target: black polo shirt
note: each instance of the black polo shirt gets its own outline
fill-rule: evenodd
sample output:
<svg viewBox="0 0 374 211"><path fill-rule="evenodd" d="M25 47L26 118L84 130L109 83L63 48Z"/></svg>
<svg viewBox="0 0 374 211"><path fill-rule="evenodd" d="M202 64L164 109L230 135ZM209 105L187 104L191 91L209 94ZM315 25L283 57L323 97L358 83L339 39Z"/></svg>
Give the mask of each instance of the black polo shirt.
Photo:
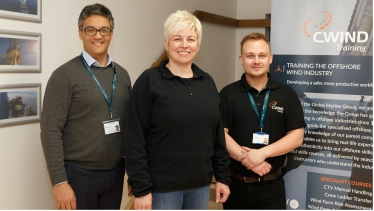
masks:
<svg viewBox="0 0 374 211"><path fill-rule="evenodd" d="M263 130L262 131L269 135L269 144L276 142L287 134L287 132L300 128L304 128L306 126L302 107L299 99L294 90L288 86L273 80L270 74L268 74L268 81L265 88L259 92L248 84L245 78L245 74L243 74L240 80L228 85L222 89L220 93L221 105L221 110L224 127L228 128L230 136L241 146L246 146L250 148L258 149L267 145L252 143L253 133L260 132L260 121L255 112L249 99L248 92L252 95L257 107L259 115L261 116L264 101L267 91L270 89L268 104L265 117ZM256 176L257 174L252 171L248 170L238 161L231 159L230 169L245 176ZM272 165L272 172L282 167L286 159L286 155L269 158L265 160Z"/></svg>

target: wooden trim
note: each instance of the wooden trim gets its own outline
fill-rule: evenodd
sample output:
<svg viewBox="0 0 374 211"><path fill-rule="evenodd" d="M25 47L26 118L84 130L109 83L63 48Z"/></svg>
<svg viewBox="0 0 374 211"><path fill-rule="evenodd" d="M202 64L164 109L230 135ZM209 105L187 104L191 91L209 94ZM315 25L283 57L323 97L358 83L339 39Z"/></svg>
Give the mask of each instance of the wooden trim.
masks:
<svg viewBox="0 0 374 211"><path fill-rule="evenodd" d="M271 20L269 19L255 19L253 20L241 20L237 21L239 22L238 26L239 28L256 27L270 27L271 23Z"/></svg>
<svg viewBox="0 0 374 211"><path fill-rule="evenodd" d="M238 20L231 18L215 14L201 11L197 10L194 14L200 21L210 23L221 25L234 27L238 27Z"/></svg>

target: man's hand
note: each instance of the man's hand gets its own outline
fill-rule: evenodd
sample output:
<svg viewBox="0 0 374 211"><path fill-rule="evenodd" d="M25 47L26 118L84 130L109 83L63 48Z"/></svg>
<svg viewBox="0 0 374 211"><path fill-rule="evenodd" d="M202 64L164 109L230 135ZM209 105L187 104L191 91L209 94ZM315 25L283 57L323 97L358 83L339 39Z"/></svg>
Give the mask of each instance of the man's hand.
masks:
<svg viewBox="0 0 374 211"><path fill-rule="evenodd" d="M152 208L152 195L150 192L149 194L139 197L135 198L134 205L134 209L137 210L151 210Z"/></svg>
<svg viewBox="0 0 374 211"><path fill-rule="evenodd" d="M264 176L265 174L269 173L271 169L271 165L265 161L261 163L261 164L250 169L248 170L251 170L260 176Z"/></svg>
<svg viewBox="0 0 374 211"><path fill-rule="evenodd" d="M53 187L54 195L56 203L57 208L61 210L72 210L76 209L76 201L75 194L73 190L70 185L66 182L55 186Z"/></svg>
<svg viewBox="0 0 374 211"><path fill-rule="evenodd" d="M222 203L226 202L226 199L227 201L229 194L230 196L230 190L228 186L224 184L217 182L216 183L216 203Z"/></svg>
<svg viewBox="0 0 374 211"><path fill-rule="evenodd" d="M255 149L251 149L247 147L242 146L242 149L246 151L246 153L240 155L238 159L239 160L243 163L241 164L244 165L247 169L251 169L256 166L257 166L263 162L266 158L260 151L260 150Z"/></svg>

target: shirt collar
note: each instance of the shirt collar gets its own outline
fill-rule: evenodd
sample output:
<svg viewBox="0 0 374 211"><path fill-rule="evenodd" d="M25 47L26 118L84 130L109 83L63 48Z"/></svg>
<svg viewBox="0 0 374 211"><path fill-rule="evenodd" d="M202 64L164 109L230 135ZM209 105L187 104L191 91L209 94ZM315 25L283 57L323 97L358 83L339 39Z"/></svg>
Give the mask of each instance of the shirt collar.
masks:
<svg viewBox="0 0 374 211"><path fill-rule="evenodd" d="M90 55L84 50L82 52L83 57L87 63L89 67L91 66L100 67L99 63ZM113 68L114 64L112 63L112 59L108 53L107 55L107 64L104 66L106 67L110 65L111 63Z"/></svg>
<svg viewBox="0 0 374 211"><path fill-rule="evenodd" d="M250 86L246 80L246 77L244 72L242 76L241 75L240 90L242 92L247 92L254 88ZM277 89L279 86L275 80L274 81L270 73L267 73L268 80L265 88L270 89Z"/></svg>
<svg viewBox="0 0 374 211"><path fill-rule="evenodd" d="M169 62L169 60L165 60L160 63L161 70L165 78L170 79L176 77L166 66ZM191 68L193 72L193 78L197 78L202 76L206 73L204 71L199 68L199 67L192 63Z"/></svg>

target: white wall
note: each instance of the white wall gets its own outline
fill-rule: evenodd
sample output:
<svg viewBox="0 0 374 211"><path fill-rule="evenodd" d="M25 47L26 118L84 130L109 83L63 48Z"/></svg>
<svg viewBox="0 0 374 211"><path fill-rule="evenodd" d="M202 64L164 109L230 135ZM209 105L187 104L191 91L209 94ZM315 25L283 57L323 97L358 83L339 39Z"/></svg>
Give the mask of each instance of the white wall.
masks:
<svg viewBox="0 0 374 211"><path fill-rule="evenodd" d="M109 51L114 60L127 69L133 84L139 75L156 61L164 50L163 45L163 23L169 14L177 10L186 9L192 13L199 10L239 19L263 19L266 13L270 13L270 0L257 1L253 0L159 0L155 1L147 0L78 0L66 0L60 1L42 0L42 23L36 23L5 19L0 19L0 28L3 29L32 32L38 32L42 34L42 73L0 73L0 84L37 83L42 83L42 96L43 96L46 84L51 74L56 68L81 52L82 46L77 30L77 22L80 11L85 5L100 2L111 8L115 21L115 27L114 36ZM39 136L40 131L39 123L27 124L0 128L0 209L55 209L51 184L48 175ZM217 85L218 90L237 79L238 72L243 70L238 66L238 44L243 36L248 30L203 23L203 36L201 48L194 62L204 70L211 74ZM122 208L126 205L129 199L124 193Z"/></svg>
<svg viewBox="0 0 374 211"><path fill-rule="evenodd" d="M258 3L258 1L252 0L237 0L237 14L236 19L240 20L255 19L265 19L265 15L271 13L271 0L261 0L261 3ZM240 43L243 37L250 33L255 32L265 33L265 28L261 27L262 28L240 28L236 31L236 35L235 66L235 80L239 80L241 76L244 72L242 67L239 62L240 48Z"/></svg>

